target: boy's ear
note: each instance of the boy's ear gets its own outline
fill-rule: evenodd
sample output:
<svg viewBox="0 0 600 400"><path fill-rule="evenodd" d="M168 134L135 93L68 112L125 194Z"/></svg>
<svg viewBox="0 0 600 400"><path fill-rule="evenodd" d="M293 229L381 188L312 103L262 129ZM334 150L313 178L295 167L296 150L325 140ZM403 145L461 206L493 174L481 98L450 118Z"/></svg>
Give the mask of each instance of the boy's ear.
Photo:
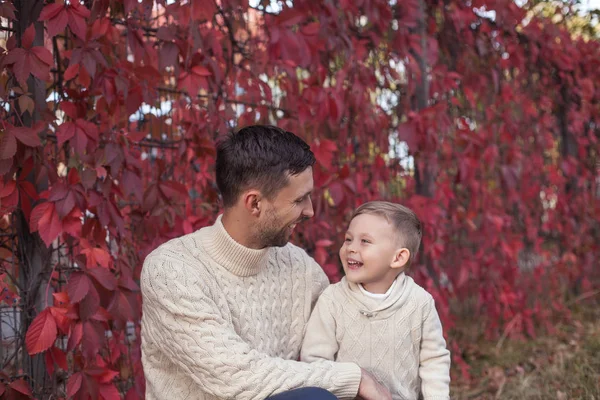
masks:
<svg viewBox="0 0 600 400"><path fill-rule="evenodd" d="M395 252L394 257L391 264L390 263L391 268L403 268L408 262L410 258L410 252L411 251L406 248L400 248Z"/></svg>
<svg viewBox="0 0 600 400"><path fill-rule="evenodd" d="M256 217L260 216L263 204L262 203L262 196L259 190L252 189L247 191L242 194L242 199L244 207L251 215Z"/></svg>

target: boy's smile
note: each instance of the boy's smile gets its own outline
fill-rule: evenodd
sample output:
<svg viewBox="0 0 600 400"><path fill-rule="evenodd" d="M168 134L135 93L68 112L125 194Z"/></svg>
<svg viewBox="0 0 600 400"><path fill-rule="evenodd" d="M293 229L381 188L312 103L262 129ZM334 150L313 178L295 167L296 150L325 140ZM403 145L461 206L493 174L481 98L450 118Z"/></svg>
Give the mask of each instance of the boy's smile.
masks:
<svg viewBox="0 0 600 400"><path fill-rule="evenodd" d="M348 268L353 270L358 269L361 267L362 267L363 263L355 260L354 259L349 257L347 260Z"/></svg>

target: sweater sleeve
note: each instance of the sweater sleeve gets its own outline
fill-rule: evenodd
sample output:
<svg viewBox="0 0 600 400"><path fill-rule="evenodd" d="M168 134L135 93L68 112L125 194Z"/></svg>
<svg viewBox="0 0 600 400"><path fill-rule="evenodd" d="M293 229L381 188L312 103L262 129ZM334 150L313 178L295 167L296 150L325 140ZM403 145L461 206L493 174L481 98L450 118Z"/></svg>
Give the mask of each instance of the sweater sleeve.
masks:
<svg viewBox="0 0 600 400"><path fill-rule="evenodd" d="M321 360L334 360L339 349L339 345L336 338L336 321L331 311L332 301L329 295L327 288L317 302L308 322L301 352L301 360L307 362L313 362Z"/></svg>
<svg viewBox="0 0 600 400"><path fill-rule="evenodd" d="M310 272L312 278L311 281L312 294L311 305L311 309L314 307L316 302L319 297L330 284L329 279L325 273L320 265L311 257L304 253L306 256L305 262Z"/></svg>
<svg viewBox="0 0 600 400"><path fill-rule="evenodd" d="M158 255L147 258L142 269L141 284L143 300L145 341L162 350L165 356L174 366L187 375L205 392L220 398L251 399L262 399L286 390L303 387L319 387L330 391L340 398L353 398L357 393L361 375L360 367L347 363L325 363L311 364L271 357L254 349L236 333L232 324L223 317L209 290L202 289L210 286L210 279L181 261Z"/></svg>
<svg viewBox="0 0 600 400"><path fill-rule="evenodd" d="M421 343L419 375L422 382L421 388L424 400L449 400L450 370L450 352L447 350L440 319L435 307L433 298L429 297L428 306L428 311L423 323L423 330Z"/></svg>

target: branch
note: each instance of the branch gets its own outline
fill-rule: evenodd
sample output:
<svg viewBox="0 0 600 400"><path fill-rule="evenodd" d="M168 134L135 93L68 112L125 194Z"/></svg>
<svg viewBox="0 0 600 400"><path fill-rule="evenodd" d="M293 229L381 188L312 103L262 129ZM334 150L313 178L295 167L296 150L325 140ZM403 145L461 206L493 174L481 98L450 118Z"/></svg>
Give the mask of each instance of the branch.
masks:
<svg viewBox="0 0 600 400"><path fill-rule="evenodd" d="M262 8L256 7L258 6L253 6L249 5L248 7L251 9L253 9L262 13L274 16L278 16L280 14L273 12L267 11L264 7Z"/></svg>
<svg viewBox="0 0 600 400"><path fill-rule="evenodd" d="M254 103L245 100L237 99L231 99L223 98L223 101L228 104L235 104L244 105L252 107L259 107L266 108L272 111L279 111L283 112L292 117L294 116L294 113L290 110L279 107L273 105ZM185 91L170 88L162 87L158 87L157 90L168 93L177 94L183 94L189 96L189 94ZM197 98L202 99L212 100L214 101L218 100L219 96L213 95L197 95Z"/></svg>

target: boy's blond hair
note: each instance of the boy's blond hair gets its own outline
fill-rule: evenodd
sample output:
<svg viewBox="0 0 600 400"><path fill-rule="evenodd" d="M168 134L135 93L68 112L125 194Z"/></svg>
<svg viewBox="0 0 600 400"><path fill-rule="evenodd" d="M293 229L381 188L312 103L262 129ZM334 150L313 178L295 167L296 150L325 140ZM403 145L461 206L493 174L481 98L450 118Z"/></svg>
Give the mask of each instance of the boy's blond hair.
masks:
<svg viewBox="0 0 600 400"><path fill-rule="evenodd" d="M399 204L385 201L372 201L363 204L356 209L352 215L351 220L359 215L364 214L368 214L382 216L391 224L398 234L402 246L407 248L410 252L410 258L406 266L409 267L414 260L420 245L422 234L422 225L416 214L409 208Z"/></svg>

